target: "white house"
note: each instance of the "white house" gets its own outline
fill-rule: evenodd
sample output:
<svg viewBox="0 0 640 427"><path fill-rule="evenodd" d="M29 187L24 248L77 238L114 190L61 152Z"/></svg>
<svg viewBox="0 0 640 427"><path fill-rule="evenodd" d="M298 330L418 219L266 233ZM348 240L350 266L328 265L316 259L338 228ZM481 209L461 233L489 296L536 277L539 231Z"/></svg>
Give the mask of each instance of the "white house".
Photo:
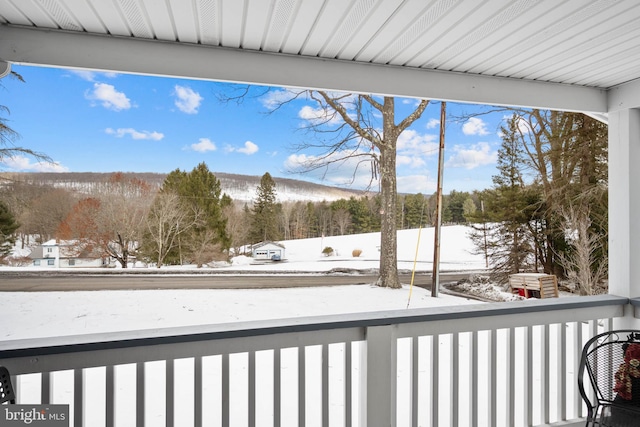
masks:
<svg viewBox="0 0 640 427"><path fill-rule="evenodd" d="M108 265L110 260L100 255L99 251L87 247L76 240L60 240L52 239L35 248L30 255L33 260L33 266L46 268L89 267L103 267Z"/></svg>

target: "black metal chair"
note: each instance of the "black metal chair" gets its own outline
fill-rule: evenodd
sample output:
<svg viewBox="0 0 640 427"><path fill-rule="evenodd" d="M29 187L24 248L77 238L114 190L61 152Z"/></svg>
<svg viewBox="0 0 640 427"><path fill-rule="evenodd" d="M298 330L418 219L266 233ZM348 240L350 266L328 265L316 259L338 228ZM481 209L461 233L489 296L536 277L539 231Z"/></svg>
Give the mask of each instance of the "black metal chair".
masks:
<svg viewBox="0 0 640 427"><path fill-rule="evenodd" d="M587 426L620 426L640 426L640 331L634 330L617 330L599 334L590 339L583 348L578 374L578 384L580 393L588 409ZM586 391L584 383L585 369L590 381L592 392Z"/></svg>
<svg viewBox="0 0 640 427"><path fill-rule="evenodd" d="M15 405L15 393L11 381L11 377L9 372L7 368L3 366L0 366L0 405L8 402Z"/></svg>

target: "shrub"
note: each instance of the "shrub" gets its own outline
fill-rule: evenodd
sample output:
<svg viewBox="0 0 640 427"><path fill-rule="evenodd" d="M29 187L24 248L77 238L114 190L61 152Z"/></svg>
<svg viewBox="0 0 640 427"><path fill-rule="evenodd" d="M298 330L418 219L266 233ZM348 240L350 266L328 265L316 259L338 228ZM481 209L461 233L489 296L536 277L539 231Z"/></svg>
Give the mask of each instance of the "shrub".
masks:
<svg viewBox="0 0 640 427"><path fill-rule="evenodd" d="M330 256L332 255L334 251L332 247L326 246L322 251L322 253L326 256Z"/></svg>
<svg viewBox="0 0 640 427"><path fill-rule="evenodd" d="M13 266L18 266L20 267L33 265L33 259L27 256L12 257L6 256L8 257L0 257L0 265Z"/></svg>
<svg viewBox="0 0 640 427"><path fill-rule="evenodd" d="M354 249L352 252L352 256L354 257L358 257L362 254L362 250L360 249Z"/></svg>

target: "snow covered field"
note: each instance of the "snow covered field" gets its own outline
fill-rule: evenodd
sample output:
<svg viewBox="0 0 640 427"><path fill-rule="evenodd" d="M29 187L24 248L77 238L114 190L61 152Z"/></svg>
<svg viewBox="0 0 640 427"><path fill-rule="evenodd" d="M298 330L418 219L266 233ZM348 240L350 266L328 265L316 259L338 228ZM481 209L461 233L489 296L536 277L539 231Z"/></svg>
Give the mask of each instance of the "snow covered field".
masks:
<svg viewBox="0 0 640 427"><path fill-rule="evenodd" d="M415 287L411 290L407 282L400 291L366 285L340 286L316 288L219 290L159 290L44 292L5 292L0 300L0 340L5 341L54 336L98 333L281 318L290 318L332 314L433 307L463 304L478 304L478 301L441 294L438 298L432 298L429 291ZM215 271L272 271L275 275L293 271L322 273L335 268L354 269L378 268L379 233L361 235L308 239L282 242L286 247L286 262L253 265L245 258L236 259L232 265L215 267ZM443 227L441 258L441 270L483 270L484 257L472 254L466 226ZM433 228L421 230L419 247L417 230L399 231L399 268L412 270L418 247L416 269L420 271L431 271L433 254ZM93 418L86 421L92 426L104 425L104 413L101 409L104 369L87 370L87 382L99 384L97 396L92 388L86 402ZM133 425L135 418L134 396L118 402L117 426ZM53 397L59 402L70 402L72 394L72 377L66 373L56 374L54 380L59 388ZM24 402L38 400L38 377L28 376L21 381ZM119 390L132 390L135 373L129 365L117 368ZM164 425L164 413L160 404L147 407L149 425ZM246 425L246 409L241 401L232 403L233 425ZM162 400L163 379L152 374L149 378L149 395L159 391ZM320 425L319 406L307 407L308 426ZM257 403L257 411L265 411L264 425L271 425L269 400ZM184 426L191 426L193 414L186 404L187 410L176 409ZM242 376L246 368L245 362L235 360L231 373L232 377ZM283 354L283 375L294 366L296 356ZM282 411L285 425L296 425L295 409ZM336 256L326 257L320 253L325 246L330 246L337 252ZM187 360L185 366L175 368L189 373L194 367ZM331 411L338 421L331 421L331 425L339 425L340 408ZM351 256L352 249L362 249L362 254L358 259ZM219 409L212 408L204 418L212 419ZM147 364L148 369L163 371L162 363L155 368L153 363ZM192 385L177 384L189 395ZM239 395L246 395L245 391L238 390ZM315 392L309 391L308 397L313 397Z"/></svg>
<svg viewBox="0 0 640 427"><path fill-rule="evenodd" d="M7 340L52 336L167 327L317 315L401 309L425 307L470 303L465 299L442 295L438 298L432 298L427 290L413 287L410 302L408 282L401 291L363 285L314 288L225 290L187 290L55 292L16 292L4 293L0 302L0 339ZM284 272L325 272L335 268L354 269L377 268L379 263L379 233L284 241L287 261L283 262L253 265L247 257L235 258L233 265L217 267L215 272L226 271L268 271L276 274ZM467 234L467 226L443 227L441 251L441 269L450 271L467 270L481 270L484 266L484 258L473 253ZM416 271L431 271L433 255L433 227L421 230L403 230L398 233L398 248L399 268L409 270L413 267L419 233L420 239L416 267ZM321 252L325 246L330 246L337 252L336 256L326 257ZM352 249L362 249L362 255L356 259L351 256ZM31 267L14 267L12 271L31 270Z"/></svg>

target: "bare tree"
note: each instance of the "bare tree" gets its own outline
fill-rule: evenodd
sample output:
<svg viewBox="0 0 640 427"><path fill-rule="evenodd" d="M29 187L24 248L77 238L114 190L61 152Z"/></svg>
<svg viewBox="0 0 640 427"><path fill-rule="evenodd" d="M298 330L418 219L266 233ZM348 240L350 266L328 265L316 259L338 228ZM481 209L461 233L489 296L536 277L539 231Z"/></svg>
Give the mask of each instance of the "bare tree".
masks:
<svg viewBox="0 0 640 427"><path fill-rule="evenodd" d="M351 225L352 221L351 220L351 216L350 212L346 209L341 209L336 210L333 215L333 221L339 235L343 235L347 234L348 229Z"/></svg>
<svg viewBox="0 0 640 427"><path fill-rule="evenodd" d="M244 208L239 207L234 202L222 208L223 215L226 219L226 231L231 240L231 247L233 250L235 255L239 255L242 251L242 246L243 246L249 243L249 230L250 218L245 212Z"/></svg>
<svg viewBox="0 0 640 427"><path fill-rule="evenodd" d="M30 229L32 234L37 234L42 241L50 240L55 234L60 224L67 216L73 207L76 201L72 193L65 189L46 187L39 187L38 196L31 200L27 208L23 213L21 217L24 222L26 228Z"/></svg>
<svg viewBox="0 0 640 427"><path fill-rule="evenodd" d="M99 202L93 229L86 231L89 235L87 239L101 246L105 253L119 262L122 268L127 268L130 256L134 255L142 238L142 234L145 229L145 223L152 200L152 193L148 185L140 180L126 178L122 173L116 173L111 176L108 182L95 197Z"/></svg>
<svg viewBox="0 0 640 427"><path fill-rule="evenodd" d="M299 172L306 172L324 169L326 175L332 166L342 166L355 161L353 177L354 181L359 168L368 165L371 171L371 183L379 178L380 193L381 237L379 274L375 285L393 288L401 288L397 270L397 235L396 212L397 192L396 163L397 141L402 132L419 119L429 104L429 100L420 100L414 110L396 124L395 98L390 96L378 96L371 94L356 94L311 90L301 91L287 90L284 99L269 98L271 111L276 111L292 101L305 98L313 102L317 109L305 110L308 123L307 129L313 132L318 137L316 142L307 140L296 149L300 151L320 151L320 155L307 156L305 161L301 162ZM239 103L250 94L249 87L238 90L236 96L220 96L224 102L234 101ZM269 91L263 89L259 96L265 95Z"/></svg>
<svg viewBox="0 0 640 427"><path fill-rule="evenodd" d="M308 218L308 212L307 205L303 202L298 201L293 204L292 208L291 217L291 234L292 238L297 239L308 237L308 231L309 227Z"/></svg>
<svg viewBox="0 0 640 427"><path fill-rule="evenodd" d="M58 236L63 239L77 239L79 244L88 250L100 248L104 255L114 258L123 268L127 268L130 256L135 254L141 241L145 226L145 222L151 201L151 193L148 186L144 182L134 179L125 179L122 174L117 173L112 176L107 185L103 186L100 192L91 197L78 202L72 211L59 227Z"/></svg>
<svg viewBox="0 0 640 427"><path fill-rule="evenodd" d="M147 230L147 237L149 240L146 244L150 252L154 252L157 268L161 267L167 254L178 245L178 238L199 221L198 215L192 213L185 209L177 194L171 191L159 193L156 197L146 220Z"/></svg>
<svg viewBox="0 0 640 427"><path fill-rule="evenodd" d="M205 221L203 220L195 227L200 227L201 229L196 238L187 240L184 244L189 254L191 254L193 263L199 268L211 261L219 261L226 260L227 256L223 252L222 246L218 238L219 234L217 230L205 227Z"/></svg>
<svg viewBox="0 0 640 427"><path fill-rule="evenodd" d="M293 213L294 207L293 202L288 201L281 204L281 211L278 216L279 224L282 234L283 240L291 240L291 218Z"/></svg>
<svg viewBox="0 0 640 427"><path fill-rule="evenodd" d="M559 262L566 272L568 279L575 283L581 295L593 295L606 278L608 273L607 259L598 255L601 250L606 237L595 232L591 229L591 222L589 212L587 207L578 208L571 206L563 212L563 224L567 234L567 241L573 250L569 253L563 252L558 254Z"/></svg>
<svg viewBox="0 0 640 427"><path fill-rule="evenodd" d="M429 102L428 100L421 100L412 112L396 124L395 98L388 96L381 97L369 94L352 94L310 90L305 92L308 99L315 102L316 108L307 128L320 137L316 143L307 141L297 148L301 150L319 150L323 154L308 157L302 165L302 171L308 171L322 169L328 171L331 165L344 165L348 160L356 162L354 177L359 167L367 164L371 169L371 180L379 179L380 193L381 235L379 275L375 285L393 288L401 288L397 270L397 239L396 210L397 196L396 159L397 142L401 133L421 117ZM303 92L294 93L291 98L296 99L302 96Z"/></svg>

